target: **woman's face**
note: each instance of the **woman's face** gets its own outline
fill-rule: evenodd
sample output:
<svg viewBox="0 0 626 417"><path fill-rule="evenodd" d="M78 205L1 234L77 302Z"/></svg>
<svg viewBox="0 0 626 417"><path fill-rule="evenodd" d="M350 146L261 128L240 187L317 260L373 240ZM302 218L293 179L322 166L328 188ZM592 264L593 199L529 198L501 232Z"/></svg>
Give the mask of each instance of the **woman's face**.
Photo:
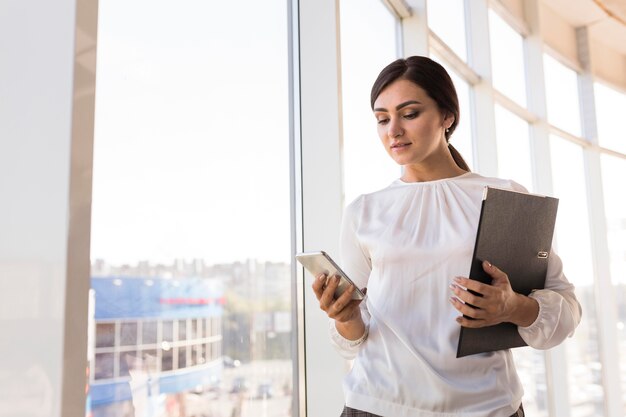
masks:
<svg viewBox="0 0 626 417"><path fill-rule="evenodd" d="M400 165L415 165L427 168L431 164L436 164L439 159L448 153L445 131L454 121L453 115L446 117L438 107L435 101L420 87L408 80L400 79L387 86L379 95L374 104L374 112L378 125L378 134L385 148L391 157Z"/></svg>

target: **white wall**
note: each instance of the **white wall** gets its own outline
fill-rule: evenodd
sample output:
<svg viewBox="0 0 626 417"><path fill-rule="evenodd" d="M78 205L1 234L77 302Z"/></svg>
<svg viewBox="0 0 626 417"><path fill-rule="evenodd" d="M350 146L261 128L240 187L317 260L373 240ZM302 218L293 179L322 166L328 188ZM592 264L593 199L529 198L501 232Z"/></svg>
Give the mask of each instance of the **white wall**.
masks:
<svg viewBox="0 0 626 417"><path fill-rule="evenodd" d="M0 180L0 352L0 416L51 417L71 415L84 408L84 381L86 358L86 290L90 276L80 277L87 286L72 286L72 292L66 293L67 283L80 278L69 271L81 271L80 261L67 261L73 257L67 247L70 233L76 238L72 244L89 244L79 237L87 232L90 225L78 223L75 208L89 206L90 196L83 192L84 184L90 184L90 153L78 164L84 168L82 181L69 181L77 172L71 168L73 148L90 149L93 129L89 129L90 118L73 113L76 17L77 0L25 0L0 2ZM79 13L88 24L84 25L82 36L95 33L96 1L82 1L78 6L84 13ZM80 329L73 340L85 341L82 346L71 346L71 355L65 354L65 330ZM89 110L89 89L82 89L83 109ZM80 83L93 84L93 73L85 70ZM73 380L72 385L63 384L63 380ZM88 265L88 257L81 262ZM71 298L66 308L67 295Z"/></svg>

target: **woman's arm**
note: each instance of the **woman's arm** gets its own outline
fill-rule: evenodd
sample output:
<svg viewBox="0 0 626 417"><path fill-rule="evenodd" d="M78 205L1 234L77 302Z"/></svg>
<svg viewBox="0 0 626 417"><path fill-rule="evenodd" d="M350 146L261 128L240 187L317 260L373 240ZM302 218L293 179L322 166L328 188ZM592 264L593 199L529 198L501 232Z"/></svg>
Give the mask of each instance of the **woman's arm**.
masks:
<svg viewBox="0 0 626 417"><path fill-rule="evenodd" d="M465 278L456 278L451 286L454 296L450 301L460 313L475 319L471 320L465 317L458 317L457 322L466 327L483 327L505 322L517 324L520 335L528 345L540 349L548 349L561 343L566 337L571 336L580 321L581 309L574 293L574 286L567 281L562 272L562 264L556 253L551 253L546 280L545 289L532 292L529 297L513 292L506 274L487 262L483 262L483 268L493 279L492 286ZM483 297L474 295L469 290L480 293Z"/></svg>

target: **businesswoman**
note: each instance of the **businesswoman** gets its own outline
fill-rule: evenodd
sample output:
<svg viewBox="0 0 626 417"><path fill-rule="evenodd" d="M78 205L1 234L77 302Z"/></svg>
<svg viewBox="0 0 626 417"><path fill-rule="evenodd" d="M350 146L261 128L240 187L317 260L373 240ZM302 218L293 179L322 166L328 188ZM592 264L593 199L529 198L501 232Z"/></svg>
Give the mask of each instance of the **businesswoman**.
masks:
<svg viewBox="0 0 626 417"><path fill-rule="evenodd" d="M427 57L414 56L394 61L382 70L371 89L371 105L382 145L393 160L404 168L402 176L382 190L360 196L346 208L341 229L341 266L359 287L367 287L367 297L364 302L350 301L351 289L335 300L333 294L338 280L319 276L312 285L321 307L330 319L330 338L340 354L355 362L344 380L345 405L342 416L424 417L498 417L523 416L522 389L509 349L455 358L461 326L480 327L506 322L514 323L525 342L535 349L549 349L572 335L580 320L581 310L572 286L563 274L561 261L554 251L550 253L545 288L524 296L512 290L505 271L485 261L482 268L494 279L491 286L464 277L469 270L484 186L526 191L512 180L484 177L472 172L449 141L459 121L459 105L453 83L443 67ZM476 297L469 290L480 293L483 297Z"/></svg>

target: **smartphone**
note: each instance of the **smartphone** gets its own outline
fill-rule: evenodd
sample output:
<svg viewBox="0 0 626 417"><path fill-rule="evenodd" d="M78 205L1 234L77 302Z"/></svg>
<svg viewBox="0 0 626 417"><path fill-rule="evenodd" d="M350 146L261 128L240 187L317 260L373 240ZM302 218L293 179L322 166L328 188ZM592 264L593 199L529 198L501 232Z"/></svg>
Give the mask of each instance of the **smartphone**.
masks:
<svg viewBox="0 0 626 417"><path fill-rule="evenodd" d="M321 274L326 274L327 279L336 275L340 277L340 282L333 296L337 298L352 284L354 284L328 254L322 251L317 251L315 252L305 252L296 254L296 258L304 267L308 271L315 277ZM365 295L355 284L355 288L350 299L360 300L364 299Z"/></svg>

